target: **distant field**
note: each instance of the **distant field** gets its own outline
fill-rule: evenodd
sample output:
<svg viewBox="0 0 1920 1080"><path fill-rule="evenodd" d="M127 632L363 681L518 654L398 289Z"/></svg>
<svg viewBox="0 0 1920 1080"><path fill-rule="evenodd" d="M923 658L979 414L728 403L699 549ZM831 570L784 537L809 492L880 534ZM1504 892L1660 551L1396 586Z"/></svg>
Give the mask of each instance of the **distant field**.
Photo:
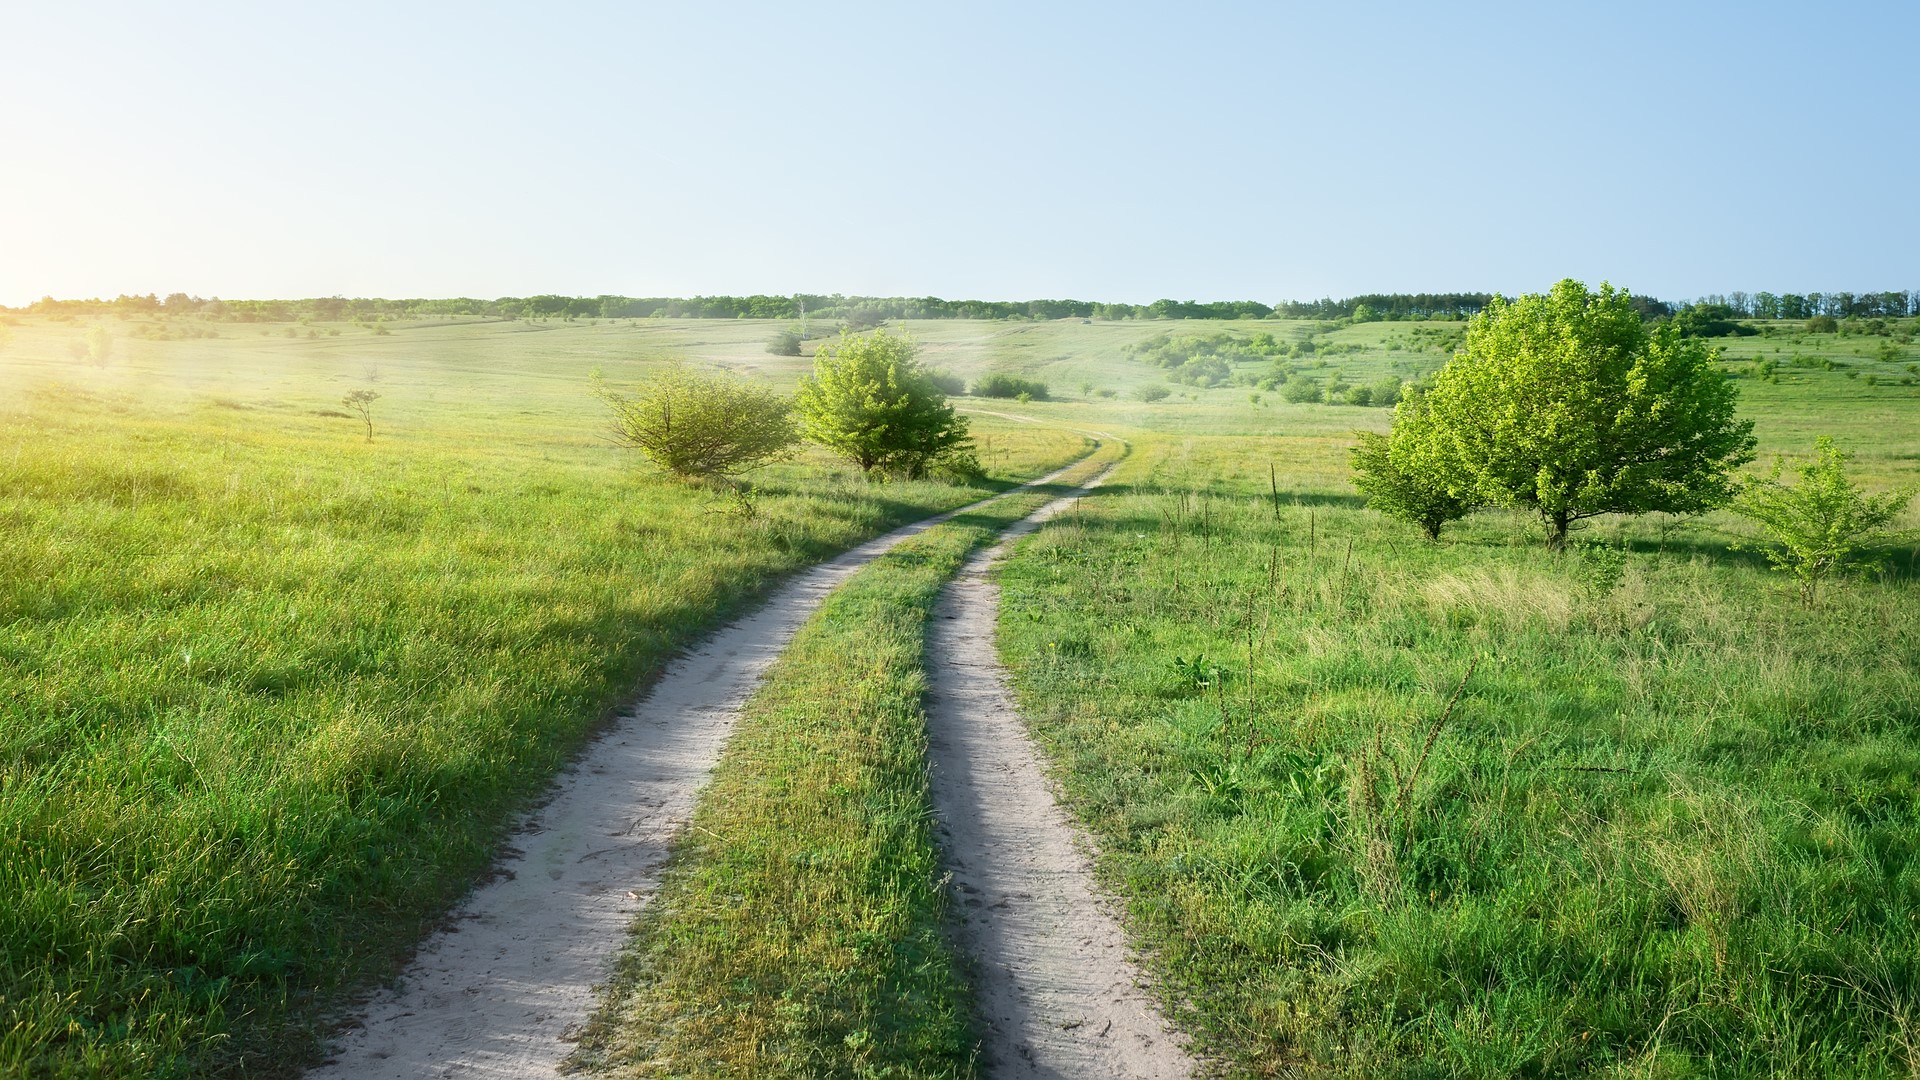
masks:
<svg viewBox="0 0 1920 1080"><path fill-rule="evenodd" d="M311 1057L324 1010L394 967L490 860L502 829L603 716L701 630L760 595L774 578L880 531L982 494L935 484L870 485L819 458L767 470L753 519L735 517L724 499L662 480L601 437L604 420L586 377L597 366L617 383L656 358L683 352L793 376L759 351L765 327L676 326L669 341L624 326L426 325L298 339L223 324L216 339L138 340L119 324L104 364L69 355L86 327L21 320L0 359L0 951L0 1075L197 1076L212 1070L278 1073ZM998 477L1029 476L1082 452L1075 434L981 416ZM342 393L374 388L375 441L338 410Z"/></svg>
<svg viewBox="0 0 1920 1080"><path fill-rule="evenodd" d="M1162 976L1206 1046L1254 1074L1300 1067L1367 1074L1893 1075L1920 1058L1919 930L1920 629L1912 600L1914 553L1807 614L1752 556L1728 552L1734 520L1601 522L1585 536L1626 546L1619 580L1535 548L1527 521L1484 513L1433 548L1361 507L1345 477L1353 431L1386 429L1390 409L1287 402L1259 384L1284 366L1321 381L1417 377L1442 363L1461 323L1088 322L907 323L931 362L969 381L997 372L1047 382L1048 402L966 398L995 487L1074 457L1087 430L1125 435L1138 450L1104 493L1035 539L1009 570L1003 645L1076 809L1092 827ZM329 1008L383 977L487 865L505 825L603 718L674 651L792 570L885 529L981 494L933 484L869 485L816 455L758 474L758 514L743 521L718 496L662 480L605 439L590 373L618 383L676 355L793 384L811 361L765 351L781 323L741 320L459 321L305 325L16 317L0 355L0 1074L93 1076L283 1073L312 1057ZM1920 349L1885 338L1804 334L1798 325L1722 342L1767 459L1832 433L1877 488L1920 475ZM1483 657L1396 831L1392 858L1355 859L1367 828L1345 794L1372 742L1404 760L1473 655ZM1127 355L1158 338L1265 333L1294 356L1234 362L1222 386L1167 385L1167 370ZM373 442L340 397L373 389Z"/></svg>

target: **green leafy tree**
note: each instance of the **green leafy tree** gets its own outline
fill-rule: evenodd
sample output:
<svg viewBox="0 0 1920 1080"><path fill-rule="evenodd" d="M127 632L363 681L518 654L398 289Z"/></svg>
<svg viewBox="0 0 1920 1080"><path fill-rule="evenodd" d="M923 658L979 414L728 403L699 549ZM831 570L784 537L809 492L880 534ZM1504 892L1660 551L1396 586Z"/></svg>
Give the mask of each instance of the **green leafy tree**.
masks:
<svg viewBox="0 0 1920 1080"><path fill-rule="evenodd" d="M1758 525L1766 539L1756 545L1776 568L1792 573L1797 579L1802 600L1811 606L1824 579L1873 564L1866 553L1873 545L1896 537L1887 527L1905 508L1915 494L1912 489L1873 496L1866 494L1847 477L1845 467L1848 455L1837 448L1830 437L1820 436L1816 442L1814 459L1798 469L1798 483L1789 486L1780 482L1784 464L1777 461L1769 477L1750 477L1733 504L1733 509Z"/></svg>
<svg viewBox="0 0 1920 1080"><path fill-rule="evenodd" d="M1547 292L1510 301L1497 296L1471 321L1463 347L1439 372L1426 402L1459 475L1487 502L1533 509L1541 516L1553 547L1563 547L1572 523L1606 513L1700 513L1725 503L1736 489L1731 470L1753 459L1752 422L1736 419L1737 389L1713 364L1715 354L1697 339L1685 339L1671 322L1647 329L1628 294L1605 284L1595 293L1576 281L1563 280Z"/></svg>
<svg viewBox="0 0 1920 1080"><path fill-rule="evenodd" d="M798 438L790 401L772 389L724 372L700 371L676 361L651 372L629 397L600 384L595 391L613 412L615 438L635 448L660 467L682 478L732 479L790 453Z"/></svg>
<svg viewBox="0 0 1920 1080"><path fill-rule="evenodd" d="M1410 393L1397 404L1390 434L1358 433L1359 443L1350 449L1354 486L1369 497L1369 505L1389 517L1419 526L1429 540L1438 540L1444 524L1467 516L1481 505L1451 459L1445 441L1438 437L1422 395Z"/></svg>
<svg viewBox="0 0 1920 1080"><path fill-rule="evenodd" d="M959 462L972 453L967 421L956 412L917 359L917 346L910 338L879 331L862 337L843 332L837 343L819 348L813 374L801 380L795 403L804 437L851 461L869 476L879 473L918 479L946 461Z"/></svg>

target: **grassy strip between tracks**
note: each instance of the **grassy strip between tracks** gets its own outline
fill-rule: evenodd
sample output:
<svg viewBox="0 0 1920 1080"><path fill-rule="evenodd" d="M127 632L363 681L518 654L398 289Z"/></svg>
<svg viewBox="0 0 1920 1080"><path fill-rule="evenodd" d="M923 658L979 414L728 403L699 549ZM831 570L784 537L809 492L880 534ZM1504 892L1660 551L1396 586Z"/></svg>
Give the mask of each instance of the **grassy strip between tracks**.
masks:
<svg viewBox="0 0 1920 1080"><path fill-rule="evenodd" d="M1062 490L1055 488L1006 498L902 544L839 589L797 636L745 711L658 896L643 917L608 998L573 1065L615 1075L732 1076L966 1076L974 1071L975 1046L967 987L944 931L946 898L932 828L926 760L924 648L927 624L938 594L967 556ZM1083 480L1113 454L1105 449L1062 484Z"/></svg>

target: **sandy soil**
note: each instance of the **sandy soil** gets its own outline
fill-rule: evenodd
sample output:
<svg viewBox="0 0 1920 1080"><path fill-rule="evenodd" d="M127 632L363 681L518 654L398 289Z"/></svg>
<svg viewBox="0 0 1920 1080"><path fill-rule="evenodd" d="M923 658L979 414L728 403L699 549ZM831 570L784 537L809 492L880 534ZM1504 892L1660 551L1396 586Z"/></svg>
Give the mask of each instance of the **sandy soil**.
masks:
<svg viewBox="0 0 1920 1080"><path fill-rule="evenodd" d="M1085 841L1057 801L1010 693L994 647L999 591L987 574L1012 543L1098 483L1098 479L1013 528L998 546L971 559L940 599L929 644L931 697L929 720L934 800L941 839L954 878L963 944L975 961L977 1007L986 1027L983 1059L988 1074L997 1077L1181 1077L1193 1075L1195 1064L1145 993L1122 932L1093 877Z"/></svg>
<svg viewBox="0 0 1920 1080"><path fill-rule="evenodd" d="M961 508L895 531L797 576L756 613L727 626L697 650L671 663L655 686L558 779L554 796L523 828L491 881L478 888L456 912L452 928L426 941L397 986L377 994L356 1024L338 1039L332 1059L309 1075L329 1080L437 1077L490 1078L552 1076L596 1003L595 985L603 981L634 917L656 888L672 840L684 825L741 708L773 661L832 589L890 547L969 508ZM1032 482L1047 483L1068 470Z"/></svg>

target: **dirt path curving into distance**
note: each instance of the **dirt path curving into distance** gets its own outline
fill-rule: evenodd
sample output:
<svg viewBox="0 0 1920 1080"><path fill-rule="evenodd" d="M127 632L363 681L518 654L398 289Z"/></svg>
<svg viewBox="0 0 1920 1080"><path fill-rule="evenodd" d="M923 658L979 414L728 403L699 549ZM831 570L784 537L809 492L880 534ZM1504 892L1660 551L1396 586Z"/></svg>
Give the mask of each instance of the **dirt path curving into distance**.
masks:
<svg viewBox="0 0 1920 1080"><path fill-rule="evenodd" d="M376 994L356 1026L339 1038L329 1061L308 1075L321 1080L411 1080L428 1077L493 1078L552 1076L596 1003L595 986L604 980L634 918L657 888L665 859L742 708L773 661L833 588L895 544L959 514L1014 491L906 526L797 575L756 612L723 628L692 653L671 662L655 685L557 779L555 795L513 839L517 847L455 912L453 926L425 942L397 986ZM1047 484L1085 462L1084 458L1025 487Z"/></svg>
<svg viewBox="0 0 1920 1080"><path fill-rule="evenodd" d="M1015 540L1063 510L1104 479L1105 473L1010 529L997 546L970 559L941 596L929 640L929 728L933 797L941 842L954 880L964 945L976 963L976 1005L986 1025L983 1060L988 1076L1035 1077L1167 1078L1192 1076L1196 1065L1144 990L1121 928L1097 888L1083 839L1057 800L1012 698L994 646L1000 593L987 574Z"/></svg>

